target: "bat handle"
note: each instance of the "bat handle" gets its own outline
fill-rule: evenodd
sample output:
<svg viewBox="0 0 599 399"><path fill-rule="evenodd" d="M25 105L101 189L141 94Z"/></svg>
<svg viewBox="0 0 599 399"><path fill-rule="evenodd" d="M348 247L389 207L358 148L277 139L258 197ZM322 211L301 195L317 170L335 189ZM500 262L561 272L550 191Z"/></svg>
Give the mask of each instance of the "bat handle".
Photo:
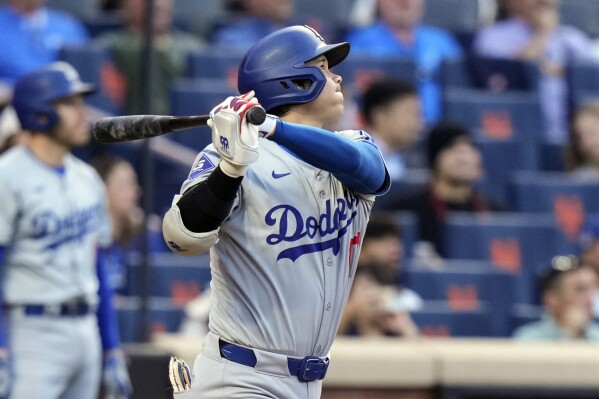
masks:
<svg viewBox="0 0 599 399"><path fill-rule="evenodd" d="M257 106L253 106L247 111L246 116L246 121L251 124L254 125L260 125L265 121L266 117L266 112L263 107Z"/></svg>

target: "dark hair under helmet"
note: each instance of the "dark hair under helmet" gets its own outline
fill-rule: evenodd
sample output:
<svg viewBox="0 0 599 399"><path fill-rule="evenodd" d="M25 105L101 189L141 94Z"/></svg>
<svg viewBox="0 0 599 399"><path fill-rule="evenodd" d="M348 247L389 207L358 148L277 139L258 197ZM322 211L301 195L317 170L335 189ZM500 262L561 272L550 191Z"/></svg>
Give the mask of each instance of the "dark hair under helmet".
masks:
<svg viewBox="0 0 599 399"><path fill-rule="evenodd" d="M309 66L304 63L322 55L326 57L331 68L338 64L347 57L350 47L348 42L327 45L319 33L310 27L297 25L285 28L277 31L265 37L252 46L245 55L238 70L238 88L240 93L245 93L253 89L260 103L267 111L282 105L306 103L313 100L319 95L326 83L326 78L320 69L314 66ZM311 85L296 84L307 80L311 81Z"/></svg>
<svg viewBox="0 0 599 399"><path fill-rule="evenodd" d="M56 62L23 75L16 83L14 89L12 103L23 129L33 131L48 131L58 122L59 118L53 103L58 100L76 94L90 94L96 90L94 85L82 82L79 75L73 66L65 62Z"/></svg>

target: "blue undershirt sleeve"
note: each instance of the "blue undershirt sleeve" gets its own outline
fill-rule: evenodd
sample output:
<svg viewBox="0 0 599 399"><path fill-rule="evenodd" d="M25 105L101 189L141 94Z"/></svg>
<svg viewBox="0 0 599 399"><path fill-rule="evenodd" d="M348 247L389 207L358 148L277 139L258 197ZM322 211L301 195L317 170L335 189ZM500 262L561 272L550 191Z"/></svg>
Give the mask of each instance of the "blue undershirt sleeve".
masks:
<svg viewBox="0 0 599 399"><path fill-rule="evenodd" d="M120 346L120 341L117 318L113 303L114 292L110 284L102 259L100 249L97 258L97 273L99 285L98 293L99 297L99 303L97 313L98 322L101 338L103 351L105 352Z"/></svg>
<svg viewBox="0 0 599 399"><path fill-rule="evenodd" d="M7 344L6 339L6 332L4 326L4 312L0 311L0 348L6 348ZM4 267L4 263L5 249L4 247L0 246L0 267ZM0 310L3 306L4 302L3 288L0 292ZM4 271L1 273L4 274Z"/></svg>
<svg viewBox="0 0 599 399"><path fill-rule="evenodd" d="M389 185L387 172L381 155L378 149L371 139L359 140L351 140L329 131L323 129L286 122L278 120L275 133L270 139L285 148L304 161L316 167L330 172L346 186L351 190L365 194L380 194L385 192Z"/></svg>

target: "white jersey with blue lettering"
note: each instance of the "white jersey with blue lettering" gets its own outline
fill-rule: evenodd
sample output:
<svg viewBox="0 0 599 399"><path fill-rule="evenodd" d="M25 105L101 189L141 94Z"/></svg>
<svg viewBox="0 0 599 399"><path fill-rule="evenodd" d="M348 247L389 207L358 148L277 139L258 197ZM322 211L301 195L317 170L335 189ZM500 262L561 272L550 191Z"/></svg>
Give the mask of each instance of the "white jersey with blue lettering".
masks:
<svg viewBox="0 0 599 399"><path fill-rule="evenodd" d="M258 349L293 356L325 356L331 347L353 280L361 244L375 196L359 194L350 190L330 173L305 163L274 142L260 138L259 160L248 168L230 214L219 229L219 239L211 250L212 294L209 322L210 330L227 341ZM210 144L197 157L188 179L182 186L181 193L207 178L219 161L219 154ZM372 140L364 131L345 131L336 133L352 140Z"/></svg>
<svg viewBox="0 0 599 399"><path fill-rule="evenodd" d="M10 305L21 304L44 304L61 303L77 298L82 298L92 304L97 303L96 249L100 245L108 245L111 240L111 229L103 183L93 168L70 154L65 157L63 170L59 171L43 163L26 147L15 147L0 157L0 245L7 249L4 264L4 302Z"/></svg>

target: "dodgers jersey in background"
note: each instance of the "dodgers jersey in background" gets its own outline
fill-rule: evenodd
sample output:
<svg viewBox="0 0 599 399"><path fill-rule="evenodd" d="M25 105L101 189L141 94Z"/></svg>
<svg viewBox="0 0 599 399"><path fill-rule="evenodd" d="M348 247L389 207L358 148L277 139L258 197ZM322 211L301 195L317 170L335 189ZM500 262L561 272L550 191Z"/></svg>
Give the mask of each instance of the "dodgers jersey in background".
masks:
<svg viewBox="0 0 599 399"><path fill-rule="evenodd" d="M330 173L305 163L272 141L260 139L259 160L248 167L229 217L220 226L218 242L210 249L212 278L211 309L209 320L210 330L226 340L259 349L300 357L308 355L323 356L327 354L332 344L353 281L361 244L375 196L358 194L349 190ZM183 184L181 193L208 177L219 161L219 154L210 144L197 157L188 179ZM364 131L345 131L337 133L351 140L365 140L373 142Z"/></svg>
<svg viewBox="0 0 599 399"><path fill-rule="evenodd" d="M27 147L15 147L0 157L0 245L7 250L2 272L4 280L4 301L9 304L64 302L77 297L82 297L91 303L97 303L96 250L98 246L110 245L111 239L111 229L103 183L93 168L70 154L65 157L64 167L59 170L42 163Z"/></svg>

